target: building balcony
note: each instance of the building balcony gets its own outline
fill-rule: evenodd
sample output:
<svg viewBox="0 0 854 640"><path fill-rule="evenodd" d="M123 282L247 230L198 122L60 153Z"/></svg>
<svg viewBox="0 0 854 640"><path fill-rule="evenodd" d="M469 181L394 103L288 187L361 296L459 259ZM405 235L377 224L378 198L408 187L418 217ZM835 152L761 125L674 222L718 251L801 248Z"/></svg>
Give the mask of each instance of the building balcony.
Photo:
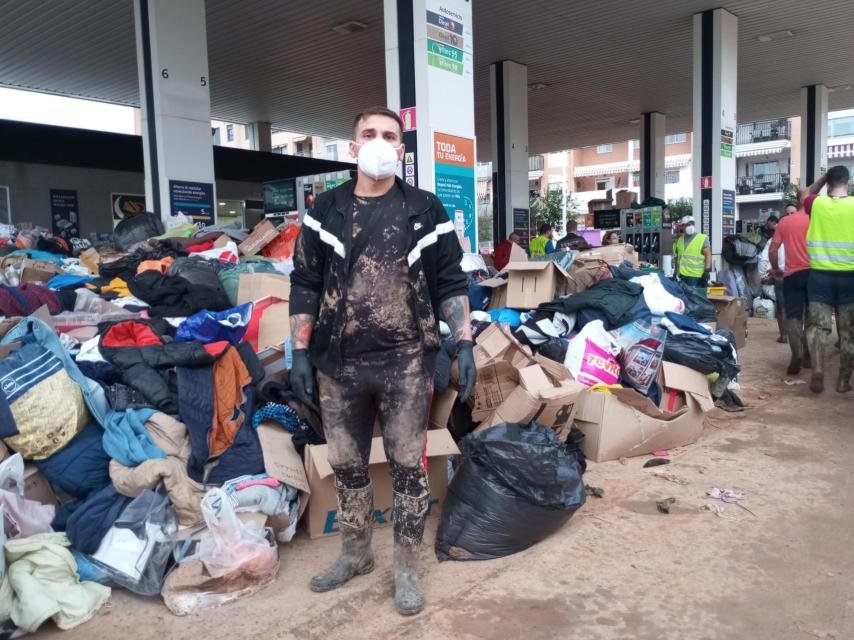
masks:
<svg viewBox="0 0 854 640"><path fill-rule="evenodd" d="M541 173L544 169L544 155L537 155L535 156L529 156L528 161L528 168L529 172L540 171Z"/></svg>
<svg viewBox="0 0 854 640"><path fill-rule="evenodd" d="M736 202L752 202L775 201L781 200L789 180L789 174L777 173L779 174L763 174L752 176L741 176L737 178L736 197Z"/></svg>
<svg viewBox="0 0 854 640"><path fill-rule="evenodd" d="M788 119L778 119L742 124L737 126L736 138L735 143L738 145L778 141L791 140L791 127Z"/></svg>

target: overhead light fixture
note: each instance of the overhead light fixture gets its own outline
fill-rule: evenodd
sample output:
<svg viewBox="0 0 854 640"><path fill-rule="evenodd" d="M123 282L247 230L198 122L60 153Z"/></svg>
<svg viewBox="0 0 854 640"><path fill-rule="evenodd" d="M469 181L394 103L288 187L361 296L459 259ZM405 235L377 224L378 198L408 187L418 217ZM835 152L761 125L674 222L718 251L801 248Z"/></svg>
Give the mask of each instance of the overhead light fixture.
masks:
<svg viewBox="0 0 854 640"><path fill-rule="evenodd" d="M226 206L226 202L218 202L219 206Z"/></svg>
<svg viewBox="0 0 854 640"><path fill-rule="evenodd" d="M634 125L639 124L640 122L640 118L634 118L630 120L629 119L628 123Z"/></svg>
<svg viewBox="0 0 854 640"><path fill-rule="evenodd" d="M536 82L536 83L529 84L527 87L529 92L530 91L535 91L544 89L548 87L549 85L545 83L540 82Z"/></svg>
<svg viewBox="0 0 854 640"><path fill-rule="evenodd" d="M353 20L333 26L332 30L342 35L346 35L366 29L368 25L365 23Z"/></svg>
<svg viewBox="0 0 854 640"><path fill-rule="evenodd" d="M757 38L758 41L764 43L780 40L787 38L793 37L794 33L790 30L784 30L760 35Z"/></svg>

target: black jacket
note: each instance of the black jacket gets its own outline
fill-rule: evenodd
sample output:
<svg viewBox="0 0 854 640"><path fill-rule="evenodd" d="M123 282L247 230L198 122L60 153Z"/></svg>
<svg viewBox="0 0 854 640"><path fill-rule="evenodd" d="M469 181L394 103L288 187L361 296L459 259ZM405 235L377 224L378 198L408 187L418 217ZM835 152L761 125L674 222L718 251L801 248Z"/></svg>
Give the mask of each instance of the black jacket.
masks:
<svg viewBox="0 0 854 640"><path fill-rule="evenodd" d="M294 253L294 270L291 276L290 314L310 314L316 318L310 344L310 359L319 370L332 377L338 377L341 363L340 347L344 324L344 306L346 298L352 240L352 213L355 179L319 195L313 208L305 215ZM409 277L413 288L414 314L420 331L424 368L432 376L439 344L438 321L440 304L451 297L467 295L467 280L461 268L462 250L454 229L442 204L434 194L409 186L397 177L397 185L402 191L409 214L409 246L408 251Z"/></svg>

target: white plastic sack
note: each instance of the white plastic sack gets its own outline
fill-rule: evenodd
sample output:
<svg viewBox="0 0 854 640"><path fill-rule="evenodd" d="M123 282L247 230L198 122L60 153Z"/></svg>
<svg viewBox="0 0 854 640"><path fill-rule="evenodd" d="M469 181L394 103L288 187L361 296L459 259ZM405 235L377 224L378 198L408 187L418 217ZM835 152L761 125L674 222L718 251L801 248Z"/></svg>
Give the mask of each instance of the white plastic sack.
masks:
<svg viewBox="0 0 854 640"><path fill-rule="evenodd" d="M477 253L465 253L461 261L461 267L464 272L469 272L482 270L486 271L486 265L483 256Z"/></svg>
<svg viewBox="0 0 854 640"><path fill-rule="evenodd" d="M164 222L165 229L168 230L182 226L188 224L193 224L193 220L189 217L182 213L169 215Z"/></svg>
<svg viewBox="0 0 854 640"><path fill-rule="evenodd" d="M658 274L650 274L633 278L630 281L639 284L643 287L643 292L644 300L653 315L658 315L662 316L667 312L685 313L685 303L680 299L670 294L661 283Z"/></svg>
<svg viewBox="0 0 854 640"><path fill-rule="evenodd" d="M233 241L229 241L222 247L217 247L204 251L199 252L192 254L210 260L218 260L222 262L237 263L239 259L238 254L238 247Z"/></svg>
<svg viewBox="0 0 854 640"><path fill-rule="evenodd" d="M5 537L10 539L27 537L41 533L48 533L52 532L51 524L55 514L55 506L47 505L24 497L24 462L21 454L17 453L0 463L0 530Z"/></svg>
<svg viewBox="0 0 854 640"><path fill-rule="evenodd" d="M621 350L620 346L609 332L604 329L604 323L600 320L595 320L586 324L575 338L570 340L564 363L577 381L589 387L599 383L609 384L618 384L620 377L620 367L617 357Z"/></svg>
<svg viewBox="0 0 854 640"><path fill-rule="evenodd" d="M753 302L754 316L758 318L775 318L775 304L772 300L756 297Z"/></svg>

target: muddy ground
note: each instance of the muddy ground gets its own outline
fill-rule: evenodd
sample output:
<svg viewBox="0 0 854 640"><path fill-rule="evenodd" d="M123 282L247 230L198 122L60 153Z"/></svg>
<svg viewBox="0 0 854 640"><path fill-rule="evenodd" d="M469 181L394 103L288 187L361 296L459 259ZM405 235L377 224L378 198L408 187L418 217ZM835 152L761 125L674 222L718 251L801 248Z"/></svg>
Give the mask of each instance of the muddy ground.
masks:
<svg viewBox="0 0 854 640"><path fill-rule="evenodd" d="M136 640L264 640L350 638L462 639L559 638L657 640L810 640L816 638L854 639L854 394L813 396L805 384L784 384L788 347L775 343L775 322L751 319L748 346L743 352L742 397L750 408L742 414L709 413L703 437L696 444L672 451L671 480L656 477L641 468L649 456L590 466L585 482L604 488L605 498L590 500L559 533L527 551L498 561L438 564L432 552L437 521L428 524L422 574L429 608L416 618L403 619L394 612L390 528L376 531L377 570L332 593L314 594L307 589L308 579L335 556L338 539L310 541L301 533L293 543L281 547L281 568L277 582L254 596L195 617L179 618L171 615L158 598L144 599L120 590L94 620L67 633L46 625L40 636L68 639L129 638ZM710 486L743 489L750 512L729 504L720 515L701 510ZM669 515L659 514L654 503L669 496L677 499ZM838 358L834 348L829 353L832 390Z"/></svg>

